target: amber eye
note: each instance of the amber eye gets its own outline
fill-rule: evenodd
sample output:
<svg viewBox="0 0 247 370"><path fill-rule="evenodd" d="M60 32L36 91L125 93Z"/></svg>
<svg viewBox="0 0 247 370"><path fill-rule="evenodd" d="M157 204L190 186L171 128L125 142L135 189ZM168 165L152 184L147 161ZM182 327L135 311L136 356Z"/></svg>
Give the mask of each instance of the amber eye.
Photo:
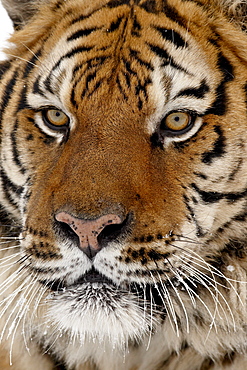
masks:
<svg viewBox="0 0 247 370"><path fill-rule="evenodd" d="M161 127L162 130L167 130L176 134L176 133L180 133L187 129L191 124L192 122L192 115L188 112L183 112L177 111L169 114L162 120Z"/></svg>
<svg viewBox="0 0 247 370"><path fill-rule="evenodd" d="M67 115L60 110L54 108L50 108L42 111L43 119L47 126L48 125L50 128L55 129L62 129L66 127L69 123L69 119Z"/></svg>

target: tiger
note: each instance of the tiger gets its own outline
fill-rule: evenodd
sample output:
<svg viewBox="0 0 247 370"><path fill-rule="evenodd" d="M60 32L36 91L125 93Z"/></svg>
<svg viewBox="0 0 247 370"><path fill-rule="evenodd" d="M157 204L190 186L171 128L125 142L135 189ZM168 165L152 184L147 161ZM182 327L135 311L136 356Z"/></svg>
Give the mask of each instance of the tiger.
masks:
<svg viewBox="0 0 247 370"><path fill-rule="evenodd" d="M0 62L0 215L0 370L247 370L247 91L247 1L241 0L1 0L15 27L4 53L6 58Z"/></svg>

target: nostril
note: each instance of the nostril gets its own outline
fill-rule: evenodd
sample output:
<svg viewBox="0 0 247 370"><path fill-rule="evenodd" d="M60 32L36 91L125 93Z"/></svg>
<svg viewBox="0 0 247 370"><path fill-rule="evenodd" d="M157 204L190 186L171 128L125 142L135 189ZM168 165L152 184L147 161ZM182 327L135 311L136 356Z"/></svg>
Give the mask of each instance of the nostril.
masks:
<svg viewBox="0 0 247 370"><path fill-rule="evenodd" d="M79 247L80 241L79 237L71 227L67 223L59 221L56 221L56 230L58 233L62 238L63 239L67 239L71 241L76 245L78 245Z"/></svg>
<svg viewBox="0 0 247 370"><path fill-rule="evenodd" d="M132 216L129 214L124 220L122 223L116 224L112 224L107 226L101 231L97 237L98 242L101 247L105 247L108 243L115 240L119 241L120 238L125 238L129 230Z"/></svg>

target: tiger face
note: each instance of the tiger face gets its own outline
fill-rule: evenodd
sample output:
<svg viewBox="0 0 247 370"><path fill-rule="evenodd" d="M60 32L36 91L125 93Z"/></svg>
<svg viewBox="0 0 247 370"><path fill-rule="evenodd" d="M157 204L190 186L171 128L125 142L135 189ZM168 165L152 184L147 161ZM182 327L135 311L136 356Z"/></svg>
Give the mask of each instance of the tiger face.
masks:
<svg viewBox="0 0 247 370"><path fill-rule="evenodd" d="M222 369L228 364L231 369L245 369L247 365L244 355L246 348L246 236L247 132L246 127L247 59L245 53L247 38L240 25L244 8L232 2L171 0L167 1L79 0L22 3L3 1L17 29L10 41L12 45L6 52L9 59L1 64L0 102L1 106L1 146L0 199L3 216L11 222L11 231L2 225L2 235L6 238L19 236L13 246L10 239L1 252L1 338L0 357L8 370L8 354L15 370L31 370L38 362L37 369L54 369L57 363L63 363L65 369L131 370L186 369Z"/></svg>

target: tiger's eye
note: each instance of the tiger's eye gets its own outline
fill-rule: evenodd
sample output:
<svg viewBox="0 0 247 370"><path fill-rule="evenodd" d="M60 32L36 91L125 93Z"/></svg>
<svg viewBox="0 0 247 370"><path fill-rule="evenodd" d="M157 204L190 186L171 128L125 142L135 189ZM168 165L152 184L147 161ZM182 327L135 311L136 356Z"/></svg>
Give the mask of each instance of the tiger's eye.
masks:
<svg viewBox="0 0 247 370"><path fill-rule="evenodd" d="M56 109L48 109L43 112L43 116L45 120L49 125L57 127L57 128L65 126L69 123L69 119L67 115L60 110Z"/></svg>
<svg viewBox="0 0 247 370"><path fill-rule="evenodd" d="M165 129L173 131L179 131L183 130L188 127L188 126L191 122L191 116L189 113L185 112L181 112L177 111L179 112L173 112L166 116L165 121L162 123L165 124L164 130Z"/></svg>

